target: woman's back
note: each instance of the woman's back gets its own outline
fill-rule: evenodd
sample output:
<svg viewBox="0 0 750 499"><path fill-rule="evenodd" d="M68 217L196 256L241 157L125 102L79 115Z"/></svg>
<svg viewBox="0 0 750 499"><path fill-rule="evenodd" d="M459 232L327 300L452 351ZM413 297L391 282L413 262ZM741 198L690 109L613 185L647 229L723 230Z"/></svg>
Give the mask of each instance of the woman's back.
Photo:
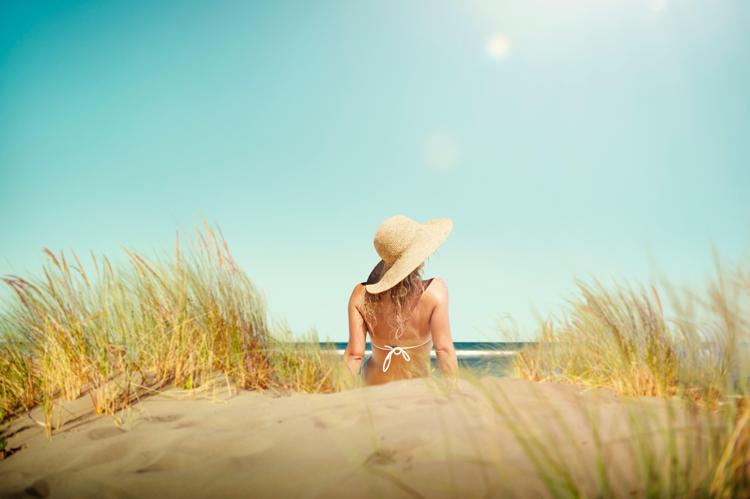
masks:
<svg viewBox="0 0 750 499"><path fill-rule="evenodd" d="M429 321L434 304L430 298L429 287L434 279L422 281L424 290L409 306L408 312L409 316L401 336L397 338L391 319L396 315L396 307L392 301L384 299L374 307L375 322L372 326L368 324L372 346L372 357L365 367L364 377L368 384L377 384L393 379L401 379L418 376L426 376L429 372L430 353L432 345ZM394 347L406 347L405 351Z"/></svg>
<svg viewBox="0 0 750 499"><path fill-rule="evenodd" d="M426 376L430 371L430 352L434 344L439 359L442 369L451 371L455 369L455 353L450 335L447 306L447 289L443 280L439 278L433 278L422 282L422 292L412 298L402 311L408 317L403 326L402 333L397 337L394 322L398 310L396 304L387 295L374 304L368 321L364 302L366 293L363 285L359 284L354 290L350 302L350 329L361 330L362 342L350 342L347 348L348 353L364 352L365 331L369 332L372 346L372 354L364 366L363 376L367 384L377 384L398 379ZM445 359L446 354L453 359Z"/></svg>
<svg viewBox="0 0 750 499"><path fill-rule="evenodd" d="M436 278L425 281L420 278L425 261L447 237L453 226L451 218L435 218L421 224L401 214L387 218L378 228L372 243L381 259L371 272L366 282L357 284L351 294L348 306L349 328L349 341L344 353L344 363L354 373L359 372L363 361L368 330L372 340L372 355L364 365L364 378L368 384L381 383L392 380L427 375L430 371L430 347L434 346L441 370L450 374L456 373L457 363L449 326L447 289L442 279Z"/></svg>

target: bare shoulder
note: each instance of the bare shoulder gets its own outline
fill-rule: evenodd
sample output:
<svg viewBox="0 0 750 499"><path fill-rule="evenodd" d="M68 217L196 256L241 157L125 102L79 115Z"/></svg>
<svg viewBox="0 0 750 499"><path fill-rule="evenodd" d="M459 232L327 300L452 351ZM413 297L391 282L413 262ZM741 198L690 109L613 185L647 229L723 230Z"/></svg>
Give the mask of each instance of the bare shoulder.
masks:
<svg viewBox="0 0 750 499"><path fill-rule="evenodd" d="M442 278L438 277L434 277L431 281L426 291L429 295L431 299L437 302L442 302L447 300L448 296L448 291L446 282Z"/></svg>
<svg viewBox="0 0 750 499"><path fill-rule="evenodd" d="M363 302L365 291L365 285L361 283L357 283L354 287L351 293L350 298L350 303L357 305Z"/></svg>

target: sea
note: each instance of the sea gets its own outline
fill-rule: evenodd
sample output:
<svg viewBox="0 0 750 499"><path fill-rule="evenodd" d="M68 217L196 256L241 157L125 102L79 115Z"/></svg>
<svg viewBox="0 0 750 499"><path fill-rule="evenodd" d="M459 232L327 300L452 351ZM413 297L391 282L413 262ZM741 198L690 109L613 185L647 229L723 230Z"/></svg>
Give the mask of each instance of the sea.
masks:
<svg viewBox="0 0 750 499"><path fill-rule="evenodd" d="M503 376L511 373L514 357L519 350L531 342L469 342L454 342L457 354L457 359L460 367L469 368L481 375ZM334 342L333 345L342 356L347 345L347 342ZM433 366L438 369L435 351L433 350L431 354ZM366 348L366 358L371 355L371 344L367 341ZM330 347L332 343L321 343L321 347Z"/></svg>

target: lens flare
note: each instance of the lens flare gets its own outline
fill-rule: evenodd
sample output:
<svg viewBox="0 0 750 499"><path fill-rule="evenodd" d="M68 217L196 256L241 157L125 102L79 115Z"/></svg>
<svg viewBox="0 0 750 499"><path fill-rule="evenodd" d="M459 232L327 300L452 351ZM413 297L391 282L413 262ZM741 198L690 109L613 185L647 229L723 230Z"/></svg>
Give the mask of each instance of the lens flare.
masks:
<svg viewBox="0 0 750 499"><path fill-rule="evenodd" d="M488 37L485 47L489 57L495 60L501 60L506 58L510 54L511 46L510 40L505 34L495 33Z"/></svg>
<svg viewBox="0 0 750 499"><path fill-rule="evenodd" d="M669 1L670 0L649 0L648 2L648 6L651 10L655 12L659 12L663 11L667 8Z"/></svg>

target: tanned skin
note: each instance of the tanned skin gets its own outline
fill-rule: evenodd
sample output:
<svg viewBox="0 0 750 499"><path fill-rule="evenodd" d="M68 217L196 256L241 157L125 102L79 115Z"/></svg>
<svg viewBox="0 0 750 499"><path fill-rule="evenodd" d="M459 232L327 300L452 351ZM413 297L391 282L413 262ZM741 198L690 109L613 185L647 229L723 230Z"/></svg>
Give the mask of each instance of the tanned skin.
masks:
<svg viewBox="0 0 750 499"><path fill-rule="evenodd" d="M381 346L386 345L407 347L419 344L431 337L432 341L421 347L407 350L411 359L408 363L404 358L394 355L391 360L391 364L387 372L382 372L383 363L388 352L374 348L372 354L365 367L364 379L367 384L379 384L394 380L428 375L430 349L434 346L439 367L444 374L454 377L457 372L457 358L450 331L448 290L446 284L441 278L433 278L423 282L426 288L414 305L408 325L402 336L396 340L389 321L394 312L392 303L386 298L385 302L380 304L375 313L377 319L370 333L373 342ZM366 324L364 310L365 285L358 283L353 289L348 303L349 341L344 353L344 362L353 375L358 375L364 358L367 332L370 328Z"/></svg>

